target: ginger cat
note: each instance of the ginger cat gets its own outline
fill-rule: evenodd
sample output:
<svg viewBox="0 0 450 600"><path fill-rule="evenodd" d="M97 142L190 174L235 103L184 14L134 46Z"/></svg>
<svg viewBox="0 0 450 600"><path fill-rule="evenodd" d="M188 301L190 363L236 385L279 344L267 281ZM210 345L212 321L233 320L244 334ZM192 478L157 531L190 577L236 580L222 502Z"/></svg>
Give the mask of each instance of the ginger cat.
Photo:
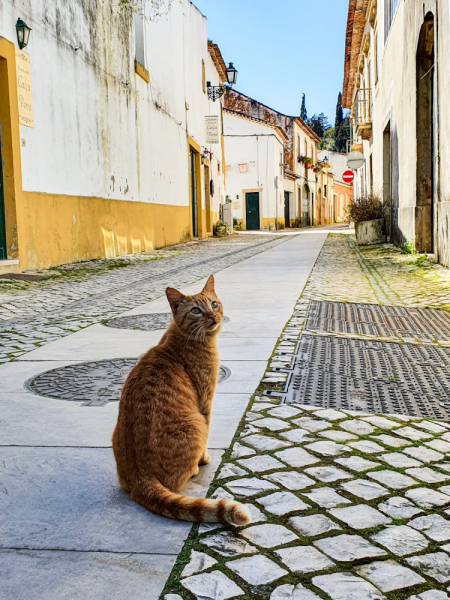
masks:
<svg viewBox="0 0 450 600"><path fill-rule="evenodd" d="M172 321L158 345L150 349L139 361L127 377L120 399L118 420L112 439L120 485L134 501L153 513L180 520L203 522L219 522L235 525L246 525L251 519L249 510L235 501L200 499L178 494L179 490L199 471L199 466L210 462L207 446L212 402L218 376L219 360L216 344L216 337L219 331L223 314L222 306L214 291L214 279L211 275L202 292L193 296L186 296L172 288L167 288L166 294L172 310Z"/></svg>

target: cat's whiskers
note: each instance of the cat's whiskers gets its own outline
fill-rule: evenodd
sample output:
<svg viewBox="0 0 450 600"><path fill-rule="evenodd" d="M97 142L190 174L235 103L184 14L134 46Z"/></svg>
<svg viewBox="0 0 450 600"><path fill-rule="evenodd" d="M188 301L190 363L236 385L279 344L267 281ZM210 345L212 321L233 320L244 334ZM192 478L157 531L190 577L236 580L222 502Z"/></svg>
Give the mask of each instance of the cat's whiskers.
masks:
<svg viewBox="0 0 450 600"><path fill-rule="evenodd" d="M191 336L195 334L194 342L198 341L197 340L197 336L199 331L201 331L201 323L194 323L193 325L191 334L189 336L188 341L190 340Z"/></svg>

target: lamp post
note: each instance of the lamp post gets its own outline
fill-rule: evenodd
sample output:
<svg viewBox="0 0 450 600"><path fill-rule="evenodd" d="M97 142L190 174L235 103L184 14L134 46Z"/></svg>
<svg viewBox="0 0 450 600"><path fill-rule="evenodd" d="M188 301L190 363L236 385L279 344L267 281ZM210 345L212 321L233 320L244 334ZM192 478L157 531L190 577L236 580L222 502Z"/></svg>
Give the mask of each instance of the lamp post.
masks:
<svg viewBox="0 0 450 600"><path fill-rule="evenodd" d="M18 18L16 24L16 28L18 44L20 49L22 49L26 47L28 43L31 30L22 19Z"/></svg>
<svg viewBox="0 0 450 600"><path fill-rule="evenodd" d="M214 102L218 99L224 95L229 88L236 83L238 71L234 67L233 63L230 62L228 67L225 72L228 86L221 85L217 86L212 86L210 81L207 82L207 88L208 98Z"/></svg>

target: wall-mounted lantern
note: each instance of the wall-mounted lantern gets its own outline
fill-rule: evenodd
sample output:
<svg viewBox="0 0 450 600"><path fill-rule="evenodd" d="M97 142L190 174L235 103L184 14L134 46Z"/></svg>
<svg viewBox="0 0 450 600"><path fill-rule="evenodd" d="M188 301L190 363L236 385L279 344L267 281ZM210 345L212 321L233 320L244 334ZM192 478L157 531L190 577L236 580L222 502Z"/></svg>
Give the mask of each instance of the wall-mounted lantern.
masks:
<svg viewBox="0 0 450 600"><path fill-rule="evenodd" d="M212 86L211 82L207 82L207 88L208 98L214 102L225 94L228 89L230 89L228 86L232 86L236 83L238 71L234 67L233 63L229 63L229 65L225 72L228 85L226 86L222 85L216 86Z"/></svg>
<svg viewBox="0 0 450 600"><path fill-rule="evenodd" d="M24 21L19 18L17 19L16 26L17 37L19 48L21 49L25 48L28 44L31 28L28 27Z"/></svg>
<svg viewBox="0 0 450 600"><path fill-rule="evenodd" d="M234 68L234 66L232 62L230 62L228 68L226 69L226 73L227 81L230 86L236 84L238 71Z"/></svg>

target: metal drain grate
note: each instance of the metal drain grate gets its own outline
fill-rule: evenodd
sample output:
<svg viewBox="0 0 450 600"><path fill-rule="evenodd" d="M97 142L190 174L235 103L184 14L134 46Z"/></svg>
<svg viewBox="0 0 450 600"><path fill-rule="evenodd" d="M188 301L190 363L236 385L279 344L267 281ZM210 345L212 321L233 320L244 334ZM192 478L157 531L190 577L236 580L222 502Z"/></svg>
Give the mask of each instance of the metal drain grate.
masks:
<svg viewBox="0 0 450 600"><path fill-rule="evenodd" d="M70 401L81 402L87 406L102 406L110 402L118 401L125 380L133 366L137 363L138 359L116 359L77 364L48 371L32 379L27 385L32 392L43 396ZM219 384L230 376L231 370L220 364L218 380Z"/></svg>
<svg viewBox="0 0 450 600"><path fill-rule="evenodd" d="M378 413L395 413L441 419L448 419L450 415L450 349L421 345L391 343L324 336L303 335L300 341L290 384L284 400L289 403L298 402L303 404L366 411Z"/></svg>
<svg viewBox="0 0 450 600"><path fill-rule="evenodd" d="M422 342L450 342L450 313L442 310L406 308L397 306L388 306L312 301L310 305L306 326L306 331L321 333L333 333L379 337L400 338L412 338Z"/></svg>
<svg viewBox="0 0 450 600"><path fill-rule="evenodd" d="M153 331L167 328L171 322L172 314L170 313L156 313L152 314L145 314L117 317L110 320L106 323L107 326L113 328L142 330L147 331ZM222 322L225 323L231 321L227 316L223 316Z"/></svg>

